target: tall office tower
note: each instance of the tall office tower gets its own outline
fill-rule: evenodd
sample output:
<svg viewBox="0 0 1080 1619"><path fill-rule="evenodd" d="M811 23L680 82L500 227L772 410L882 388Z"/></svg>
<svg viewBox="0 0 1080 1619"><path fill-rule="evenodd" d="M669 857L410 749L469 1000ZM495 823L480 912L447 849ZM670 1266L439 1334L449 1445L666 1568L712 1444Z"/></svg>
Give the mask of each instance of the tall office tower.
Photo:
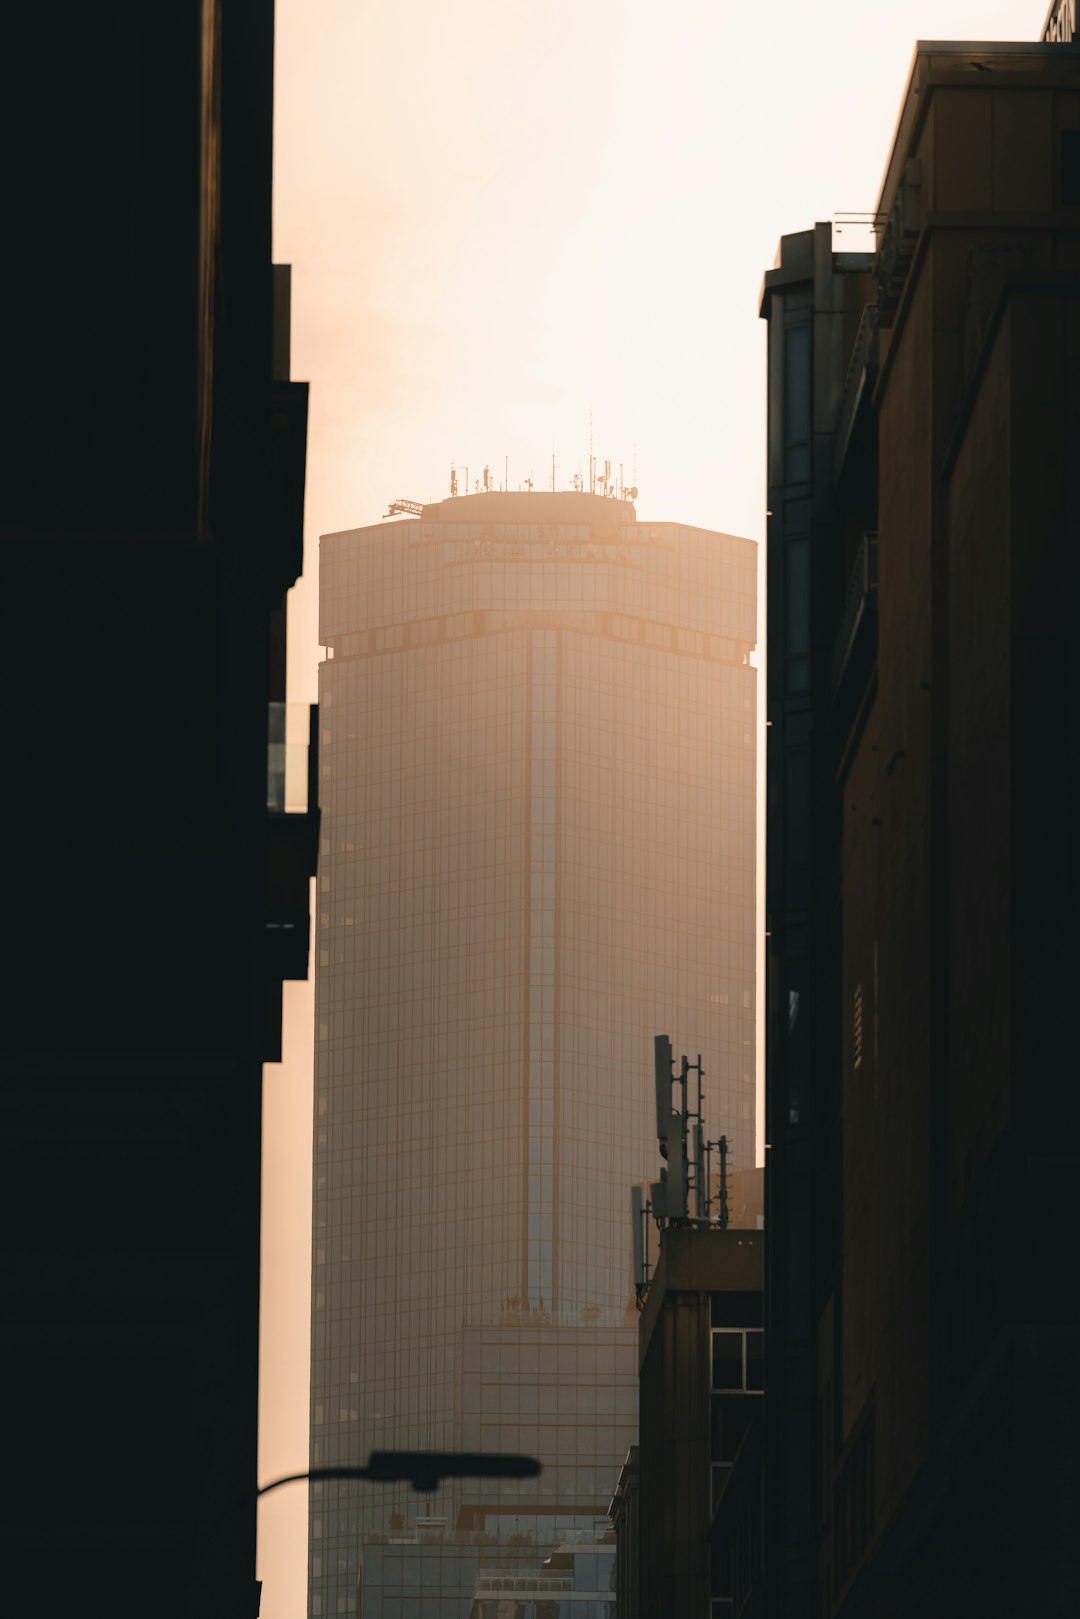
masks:
<svg viewBox="0 0 1080 1619"><path fill-rule="evenodd" d="M544 1517L603 1517L635 1421L628 1187L655 1174L653 1034L667 1030L679 1049L704 1054L707 1122L732 1142L734 1168L754 1160L755 695L756 547L748 541L681 525L638 523L630 502L583 493L487 494L448 499L407 520L326 536L321 549L322 838L317 936L312 1465L359 1461L374 1447L448 1447L478 1438L494 1448L536 1450L547 1464L537 1486L446 1490L423 1510L455 1532L542 1535ZM354 1611L361 1537L416 1513L409 1494L328 1484L311 1493L312 1614ZM629 1372L621 1411L611 1394Z"/></svg>

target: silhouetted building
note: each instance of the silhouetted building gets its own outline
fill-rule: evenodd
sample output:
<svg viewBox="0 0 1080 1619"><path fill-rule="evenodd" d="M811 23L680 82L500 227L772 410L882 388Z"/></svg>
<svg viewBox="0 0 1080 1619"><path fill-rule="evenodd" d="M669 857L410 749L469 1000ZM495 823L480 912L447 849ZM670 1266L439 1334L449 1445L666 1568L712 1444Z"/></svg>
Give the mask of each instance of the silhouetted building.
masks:
<svg viewBox="0 0 1080 1619"><path fill-rule="evenodd" d="M762 1293L764 1233L692 1223L663 1231L657 1265L649 1283L640 1320L640 1398L636 1512L639 1612L643 1619L733 1619L759 1610L747 1601L761 1592L761 1396L763 1373ZM634 1557L620 1530L617 1565L621 1569Z"/></svg>
<svg viewBox="0 0 1080 1619"><path fill-rule="evenodd" d="M427 506L418 518L324 537L321 580L323 765L316 1030L312 1462L353 1461L377 1446L453 1447L467 1430L495 1448L537 1450L546 1472L527 1487L448 1487L431 1507L451 1523L554 1542L605 1517L618 1466L634 1436L631 1246L625 1192L653 1160L653 1099L646 1061L654 1027L674 1025L687 1046L715 1054L706 1082L710 1113L730 1135L737 1163L754 1162L754 1039L755 547L749 542L679 525L638 523L630 503L581 493L488 494ZM328 1485L312 1493L312 1614L355 1602L360 1541L416 1509L409 1496ZM467 1408L474 1378L482 1409Z"/></svg>
<svg viewBox="0 0 1080 1619"><path fill-rule="evenodd" d="M875 254L835 252L827 224L783 239L761 301L769 326L769 680L766 1415L770 1611L787 1616L1071 1612L1080 1606L1075 1465L1077 1316L1072 1287L1071 1190L1077 1179L1078 1096L1059 1082L1076 1064L1066 1039L1077 887L1070 791L1071 681L1067 651L1079 545L1075 460L1080 339L1080 51L1059 44L918 44L878 204Z"/></svg>
<svg viewBox="0 0 1080 1619"><path fill-rule="evenodd" d="M262 1062L280 1051L280 978L306 973L308 874L314 870L314 816L287 813L272 728L284 722L284 595L301 568L307 387L287 380L287 272L271 277L272 6L253 0L218 7L166 0L140 9L26 8L14 19L5 111L13 115L8 215L3 607L5 953L0 1243L3 1249L4 1611L245 1619L256 1615L255 1510ZM289 794L302 810L304 764Z"/></svg>

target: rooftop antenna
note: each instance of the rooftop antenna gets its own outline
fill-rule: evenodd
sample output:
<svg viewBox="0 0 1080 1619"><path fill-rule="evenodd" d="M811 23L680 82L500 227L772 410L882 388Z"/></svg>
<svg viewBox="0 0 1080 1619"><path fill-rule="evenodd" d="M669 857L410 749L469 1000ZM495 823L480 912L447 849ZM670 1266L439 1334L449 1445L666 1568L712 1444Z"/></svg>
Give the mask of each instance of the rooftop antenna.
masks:
<svg viewBox="0 0 1080 1619"><path fill-rule="evenodd" d="M454 464L452 461L450 472L450 491L451 497L456 497L458 492L458 480Z"/></svg>
<svg viewBox="0 0 1080 1619"><path fill-rule="evenodd" d="M504 491L509 493L508 470L508 454L504 454Z"/></svg>
<svg viewBox="0 0 1080 1619"><path fill-rule="evenodd" d="M647 1219L642 1188L636 1185L631 1187L631 1211L634 1279L635 1289L639 1298L647 1282L647 1260L646 1255L647 1233Z"/></svg>
<svg viewBox="0 0 1080 1619"><path fill-rule="evenodd" d="M553 451L552 458L552 477L551 488L553 493L555 492L556 484L556 461L555 454Z"/></svg>
<svg viewBox="0 0 1080 1619"><path fill-rule="evenodd" d="M685 1054L682 1059L683 1113L684 1117L683 1128L684 1152L686 1156L688 1181L692 1170L692 1180L696 1217L701 1218L705 1213L704 1201L705 1183L704 1175L703 1084L703 1066L699 1052L696 1064L691 1065ZM697 1082L696 1110L690 1108L688 1083L690 1074L696 1074ZM692 1119L693 1123L692 1129L688 1128Z"/></svg>
<svg viewBox="0 0 1080 1619"><path fill-rule="evenodd" d="M725 1229L729 1222L729 1212L727 1182L727 1161L729 1148L727 1136L723 1134L717 1141L705 1141L705 1163L706 1195L705 1210L707 1219L712 1219L712 1188L711 1159L714 1148L718 1152L720 1163L718 1194L716 1200L719 1204L718 1224Z"/></svg>
<svg viewBox="0 0 1080 1619"><path fill-rule="evenodd" d="M686 1111L686 1066L677 1080L672 1072L672 1046L668 1035L657 1035L654 1041L657 1133L661 1156L666 1160L666 1169L661 1170L660 1182L653 1189L652 1203L655 1209L662 1202L662 1217L673 1220L685 1220L687 1213ZM675 1083L681 1086L681 1111L673 1106L672 1088Z"/></svg>
<svg viewBox="0 0 1080 1619"><path fill-rule="evenodd" d="M649 1219L655 1219L662 1243L664 1231L673 1226L700 1224L727 1229L730 1219L728 1176L729 1139L725 1134L713 1141L706 1140L703 1107L703 1066L700 1052L694 1064L683 1054L679 1071L675 1073L671 1040L667 1035L654 1036L656 1128L660 1155L664 1162L659 1180L649 1186L647 1200L641 1186L631 1188L631 1208L635 1294L638 1307L642 1309L649 1284ZM715 1149L720 1157L717 1196L712 1196L711 1155ZM696 1076L696 1108L690 1090L691 1076Z"/></svg>
<svg viewBox="0 0 1080 1619"><path fill-rule="evenodd" d="M483 487L485 492L490 492L491 486L491 478L489 466L486 463L483 469Z"/></svg>
<svg viewBox="0 0 1080 1619"><path fill-rule="evenodd" d="M695 1210L696 1218L700 1220L706 1219L708 1215L708 1187L705 1168L704 1133L700 1117L695 1122L693 1128L693 1151Z"/></svg>

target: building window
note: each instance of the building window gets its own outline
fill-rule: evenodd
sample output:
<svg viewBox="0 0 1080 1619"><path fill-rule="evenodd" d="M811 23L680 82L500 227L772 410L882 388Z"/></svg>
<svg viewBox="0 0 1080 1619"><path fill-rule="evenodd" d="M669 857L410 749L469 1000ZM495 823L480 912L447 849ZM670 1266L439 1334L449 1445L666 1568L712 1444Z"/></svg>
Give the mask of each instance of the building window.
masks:
<svg viewBox="0 0 1080 1619"><path fill-rule="evenodd" d="M714 1392L759 1392L762 1388L764 1331L724 1328L712 1328L712 1388ZM734 1460L734 1453L713 1456L718 1460ZM714 1427L714 1451L718 1432ZM714 1406L714 1423L718 1408Z"/></svg>
<svg viewBox="0 0 1080 1619"><path fill-rule="evenodd" d="M784 335L784 483L808 483L811 479L811 330L808 322L786 328Z"/></svg>
<svg viewBox="0 0 1080 1619"><path fill-rule="evenodd" d="M754 1415L754 1402L726 1398L722 1396L714 1396L712 1407L711 1453L713 1463L733 1465Z"/></svg>
<svg viewBox="0 0 1080 1619"><path fill-rule="evenodd" d="M743 1334L737 1330L719 1330L712 1333L712 1389L717 1390L733 1390L740 1391L744 1390L743 1365Z"/></svg>

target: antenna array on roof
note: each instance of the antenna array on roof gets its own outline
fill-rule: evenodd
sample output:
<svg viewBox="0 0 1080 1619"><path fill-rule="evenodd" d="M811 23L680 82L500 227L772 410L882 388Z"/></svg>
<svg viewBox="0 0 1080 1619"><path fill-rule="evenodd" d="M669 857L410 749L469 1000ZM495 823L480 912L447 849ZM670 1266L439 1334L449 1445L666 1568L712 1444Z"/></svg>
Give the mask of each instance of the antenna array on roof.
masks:
<svg viewBox="0 0 1080 1619"><path fill-rule="evenodd" d="M637 450L635 444L631 484L625 482L623 463L619 463L616 477L611 459L605 459L601 466L593 452L592 410L589 414L589 436L588 483L580 467L571 476L572 492L598 494L605 498L616 498L633 502L638 496L636 464ZM508 455L504 455L504 480L497 486L488 463L484 465L483 476L470 485L468 465L464 467L464 480L461 484L454 461L450 466L449 494L452 499L461 494L511 492ZM559 468L555 453L551 455L550 492L557 492L557 476ZM518 485L517 492L530 493L537 487L532 474Z"/></svg>
<svg viewBox="0 0 1080 1619"><path fill-rule="evenodd" d="M649 1223L652 1218L661 1232L671 1226L703 1224L726 1228L729 1220L727 1177L729 1143L724 1134L715 1141L706 1141L703 1111L703 1068L700 1053L694 1065L683 1055L679 1073L675 1073L671 1040L663 1033L654 1039L656 1126L659 1150L664 1163L658 1181L650 1185L648 1202L640 1186L631 1187L631 1209L635 1291L640 1305L649 1282ZM719 1183L713 1195L712 1158L714 1148L719 1157ZM690 1105L690 1075L696 1075L696 1108Z"/></svg>

